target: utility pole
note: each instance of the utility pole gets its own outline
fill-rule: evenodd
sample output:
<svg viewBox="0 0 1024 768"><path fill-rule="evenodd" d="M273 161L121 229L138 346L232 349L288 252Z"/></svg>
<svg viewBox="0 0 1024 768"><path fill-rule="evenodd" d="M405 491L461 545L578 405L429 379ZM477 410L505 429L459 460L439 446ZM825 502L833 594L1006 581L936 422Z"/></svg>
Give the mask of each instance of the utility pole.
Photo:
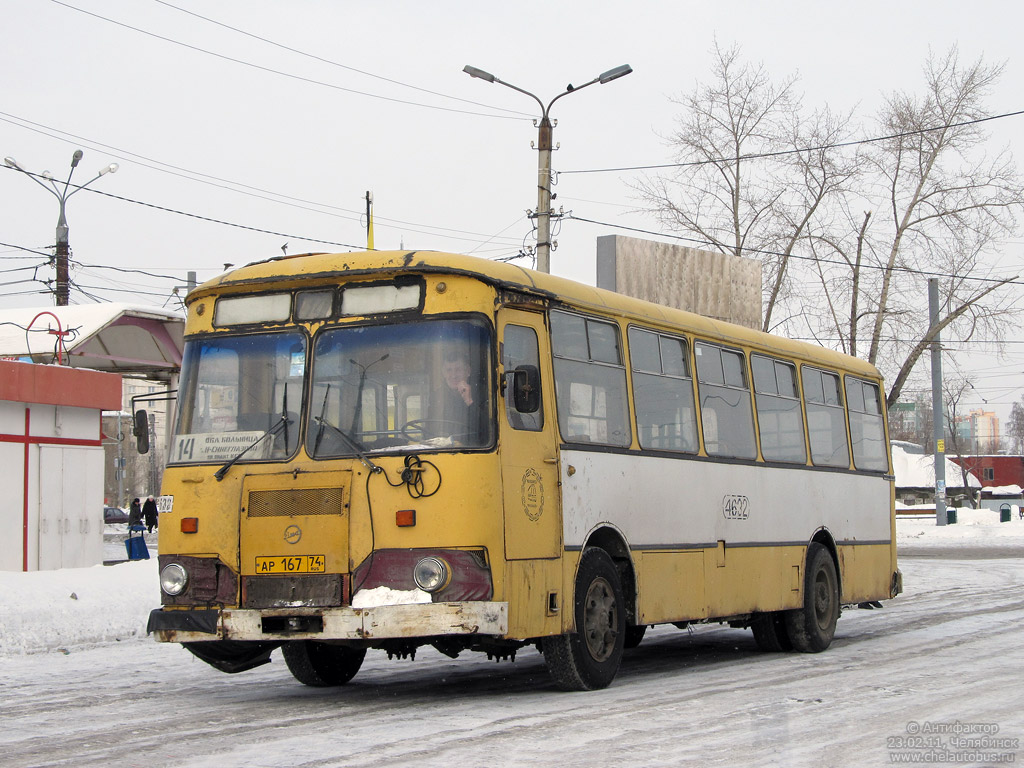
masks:
<svg viewBox="0 0 1024 768"><path fill-rule="evenodd" d="M65 211L68 198L104 175L118 171L118 164L112 163L100 170L94 178L82 185L69 190L71 178L84 154L80 148L73 153L70 172L61 189L48 170L39 175L50 184L45 184L34 174L24 169L11 157L5 157L4 164L23 173L56 197L59 204L59 215L56 229L55 264L56 271L55 304L59 306L67 306L69 302L69 230Z"/></svg>
<svg viewBox="0 0 1024 768"><path fill-rule="evenodd" d="M940 334L936 332L931 345L932 398L934 447L936 526L943 526L947 524L946 507L945 452L944 414L942 389L941 346ZM935 327L939 322L938 279L930 278L928 282L930 326Z"/></svg>
<svg viewBox="0 0 1024 768"><path fill-rule="evenodd" d="M492 74L467 64L463 70L472 77L503 85L533 98L541 108L541 118L534 124L538 126L538 139L535 147L538 151L538 200L537 209L532 215L537 221L536 268L542 272L550 272L550 251L557 245L551 242L551 220L553 216L551 209L551 155L553 148L553 129L557 121L551 122L549 115L553 104L561 97L596 83L604 84L631 73L633 69L628 65L622 65L607 71L580 86L568 85L566 90L552 99L547 106L533 93L501 80Z"/></svg>

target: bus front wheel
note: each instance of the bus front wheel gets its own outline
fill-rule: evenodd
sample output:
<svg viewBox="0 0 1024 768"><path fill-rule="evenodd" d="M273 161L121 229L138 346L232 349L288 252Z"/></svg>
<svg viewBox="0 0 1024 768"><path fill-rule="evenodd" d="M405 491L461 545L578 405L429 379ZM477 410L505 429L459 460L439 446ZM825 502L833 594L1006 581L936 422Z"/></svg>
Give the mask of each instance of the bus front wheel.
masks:
<svg viewBox="0 0 1024 768"><path fill-rule="evenodd" d="M803 607L786 612L786 630L794 650L807 653L818 653L828 648L833 638L840 611L840 598L837 571L831 555L826 547L816 542L810 544L807 551L804 584Z"/></svg>
<svg viewBox="0 0 1024 768"><path fill-rule="evenodd" d="M583 552L577 573L574 602L575 633L545 638L543 644L545 663L556 684L564 690L593 690L607 687L614 678L622 659L626 630L625 603L617 569L610 556L600 548L588 548Z"/></svg>
<svg viewBox="0 0 1024 768"><path fill-rule="evenodd" d="M308 686L319 687L340 686L350 681L359 671L367 650L310 641L292 641L282 645L282 652L289 670L298 681Z"/></svg>

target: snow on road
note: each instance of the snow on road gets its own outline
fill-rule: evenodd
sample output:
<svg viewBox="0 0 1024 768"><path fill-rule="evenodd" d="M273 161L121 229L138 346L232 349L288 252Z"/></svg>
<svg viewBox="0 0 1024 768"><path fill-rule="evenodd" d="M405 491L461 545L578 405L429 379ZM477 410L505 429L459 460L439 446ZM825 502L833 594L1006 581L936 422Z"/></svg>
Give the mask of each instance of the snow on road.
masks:
<svg viewBox="0 0 1024 768"><path fill-rule="evenodd" d="M145 614L158 603L155 561L68 571L0 575L0 765L148 766L529 766L682 765L875 766L892 764L897 752L929 757L926 748L899 749L915 728L970 723L999 727L998 738L1024 740L1024 686L1019 664L1024 655L1024 561L1018 557L974 558L995 540L1003 550L1024 552L1024 523L998 524L998 513L961 513L960 524L937 529L929 519L897 522L906 592L881 610L843 612L832 648L820 655L758 653L749 632L714 625L683 632L671 627L653 629L639 648L628 653L613 685L605 691L568 694L553 689L537 652L521 652L514 664L489 662L471 653L454 660L423 649L414 661L392 661L372 650L357 678L341 689L311 689L294 682L277 653L272 664L234 676L217 672L178 647L144 640ZM958 557L920 557L931 547L958 549ZM1024 751L1014 747L1000 752L1024 761ZM958 765L989 765L995 760L963 760Z"/></svg>

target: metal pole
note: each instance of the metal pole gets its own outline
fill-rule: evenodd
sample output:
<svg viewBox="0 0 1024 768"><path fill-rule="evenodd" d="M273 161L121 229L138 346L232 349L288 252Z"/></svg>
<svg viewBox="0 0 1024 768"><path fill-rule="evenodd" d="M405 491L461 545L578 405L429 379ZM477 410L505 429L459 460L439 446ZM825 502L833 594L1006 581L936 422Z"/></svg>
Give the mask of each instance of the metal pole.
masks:
<svg viewBox="0 0 1024 768"><path fill-rule="evenodd" d="M23 173L56 197L59 204L59 216L56 229L56 245L53 263L56 271L55 302L56 306L67 306L69 302L69 229L66 218L66 202L70 196L85 188L105 174L118 171L117 163L112 163L100 170L96 176L84 184L69 191L71 178L83 155L82 150L76 150L72 155L71 169L62 189L47 171L40 175L49 182L49 186L31 173L22 168L12 157L4 157L4 164Z"/></svg>
<svg viewBox="0 0 1024 768"><path fill-rule="evenodd" d="M940 334L936 331L931 346L932 397L934 448L936 525L943 526L947 524L946 505L945 455L944 448L944 415L942 389L941 348ZM928 282L930 327L937 327L939 320L938 279L930 278Z"/></svg>
<svg viewBox="0 0 1024 768"><path fill-rule="evenodd" d="M119 410L117 416L117 430L118 448L117 467L116 471L118 486L117 507L124 507L124 479L125 473L124 469L123 442L124 437L122 429L122 424L121 420L123 411Z"/></svg>
<svg viewBox="0 0 1024 768"><path fill-rule="evenodd" d="M468 65L462 70L471 76L492 83L498 83L533 98L541 108L541 119L537 124L539 129L538 148L538 205L534 215L537 220L537 271L550 272L551 230L551 161L553 125L549 117L550 109L558 99L596 83L604 84L631 73L633 69L628 65L620 65L579 86L568 85L566 90L552 99L546 106L536 95L510 83L501 80L492 74Z"/></svg>

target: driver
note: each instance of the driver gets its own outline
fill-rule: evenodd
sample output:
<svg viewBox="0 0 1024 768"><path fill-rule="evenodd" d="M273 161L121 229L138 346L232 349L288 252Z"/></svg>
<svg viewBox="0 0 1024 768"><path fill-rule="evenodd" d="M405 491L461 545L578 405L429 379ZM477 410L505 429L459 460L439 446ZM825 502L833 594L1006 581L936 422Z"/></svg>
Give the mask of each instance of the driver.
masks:
<svg viewBox="0 0 1024 768"><path fill-rule="evenodd" d="M479 438L481 431L483 411L479 390L475 383L468 357L465 353L449 353L442 362L442 373L446 386L443 402L441 420L450 424L444 430L451 429L452 437L464 442L476 442Z"/></svg>

